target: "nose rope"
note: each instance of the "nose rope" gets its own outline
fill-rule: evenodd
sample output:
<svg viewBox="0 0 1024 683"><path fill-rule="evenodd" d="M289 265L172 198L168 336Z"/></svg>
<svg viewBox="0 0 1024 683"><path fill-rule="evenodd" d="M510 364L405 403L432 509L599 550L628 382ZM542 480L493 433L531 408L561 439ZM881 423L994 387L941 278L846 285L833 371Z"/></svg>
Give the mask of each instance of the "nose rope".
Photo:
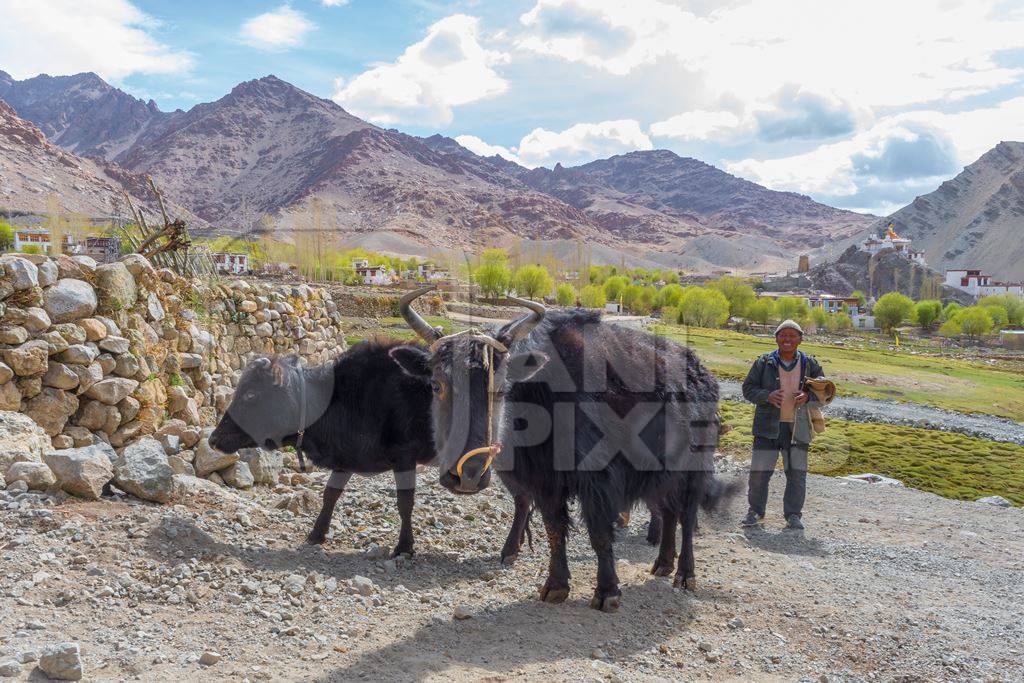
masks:
<svg viewBox="0 0 1024 683"><path fill-rule="evenodd" d="M508 351L504 345L490 337L485 335L472 335L476 338L480 338L485 341L484 350L484 362L487 368L487 422L486 441L488 445L471 450L462 455L456 465L456 473L461 481L464 464L472 458L486 453L487 455L480 473L481 477L487 472L502 445L493 443L492 439L493 435L494 367L494 360L493 355L495 350Z"/></svg>

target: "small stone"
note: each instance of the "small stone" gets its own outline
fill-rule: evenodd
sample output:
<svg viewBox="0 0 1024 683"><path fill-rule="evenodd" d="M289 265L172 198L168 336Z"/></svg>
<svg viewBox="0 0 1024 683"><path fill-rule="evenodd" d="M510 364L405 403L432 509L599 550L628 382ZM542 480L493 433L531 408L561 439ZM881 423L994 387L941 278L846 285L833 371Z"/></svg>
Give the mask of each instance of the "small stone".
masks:
<svg viewBox="0 0 1024 683"><path fill-rule="evenodd" d="M21 671L21 664L15 660L9 660L0 662L0 677L16 677L20 675Z"/></svg>
<svg viewBox="0 0 1024 683"><path fill-rule="evenodd" d="M239 457L237 453L230 454L221 452L214 449L209 445L208 440L204 438L196 445L194 465L197 476L204 477L211 473L220 471L225 469L237 461Z"/></svg>
<svg viewBox="0 0 1024 683"><path fill-rule="evenodd" d="M161 444L154 439L147 437L126 447L118 459L115 468L115 482L119 488L141 499L162 503L169 501L174 489L174 473L169 464Z"/></svg>
<svg viewBox="0 0 1024 683"><path fill-rule="evenodd" d="M234 488L244 489L251 488L254 483L254 478L248 466L245 462L238 461L219 473L226 484Z"/></svg>
<svg viewBox="0 0 1024 683"><path fill-rule="evenodd" d="M730 629L737 630L743 628L744 624L741 618L737 616L729 620L727 624Z"/></svg>
<svg viewBox="0 0 1024 683"><path fill-rule="evenodd" d="M83 666L78 643L70 642L66 642L44 648L40 655L39 662L39 668L50 678L61 680L80 680L83 675Z"/></svg>
<svg viewBox="0 0 1024 683"><path fill-rule="evenodd" d="M199 659L199 663L203 666L212 666L218 663L222 657L217 651L204 651Z"/></svg>
<svg viewBox="0 0 1024 683"><path fill-rule="evenodd" d="M138 387L139 382L135 380L119 377L111 377L95 383L85 392L86 396L100 401L108 405L115 405L119 403L133 392Z"/></svg>
<svg viewBox="0 0 1024 683"><path fill-rule="evenodd" d="M73 495L94 500L99 499L105 486L114 476L111 459L116 456L111 446L101 443L79 448L53 451L44 455L43 459L54 474L61 489Z"/></svg>
<svg viewBox="0 0 1024 683"><path fill-rule="evenodd" d="M56 483L56 478L46 463L27 461L13 463L8 469L5 475L7 482L25 481L29 490L45 491Z"/></svg>
<svg viewBox="0 0 1024 683"><path fill-rule="evenodd" d="M360 575L356 575L351 580L352 592L364 596L369 596L376 592L376 587L371 579Z"/></svg>
<svg viewBox="0 0 1024 683"><path fill-rule="evenodd" d="M590 658L596 660L607 660L608 656L606 652L599 648L594 648L590 654Z"/></svg>
<svg viewBox="0 0 1024 683"><path fill-rule="evenodd" d="M1013 507L1013 503L1004 497L997 495L983 497L979 498L974 502L1005 508Z"/></svg>
<svg viewBox="0 0 1024 683"><path fill-rule="evenodd" d="M466 620L472 618L473 614L467 606L459 604L454 607L453 614L454 619L459 620Z"/></svg>

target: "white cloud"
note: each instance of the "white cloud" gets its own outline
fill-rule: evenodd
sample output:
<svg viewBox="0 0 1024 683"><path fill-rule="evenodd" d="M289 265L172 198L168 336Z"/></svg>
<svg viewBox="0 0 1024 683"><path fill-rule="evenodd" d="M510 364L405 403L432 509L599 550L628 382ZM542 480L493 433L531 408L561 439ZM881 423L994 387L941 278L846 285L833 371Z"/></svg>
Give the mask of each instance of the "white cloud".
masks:
<svg viewBox="0 0 1024 683"><path fill-rule="evenodd" d="M596 123L578 123L561 132L555 132L540 128L536 128L522 139L515 153L528 165L549 165L558 162L567 165L575 165L601 158L637 150L649 150L654 147L636 120L626 119Z"/></svg>
<svg viewBox="0 0 1024 683"><path fill-rule="evenodd" d="M350 0L321 0L321 4L326 7L338 7L343 6L349 4Z"/></svg>
<svg viewBox="0 0 1024 683"><path fill-rule="evenodd" d="M778 190L788 190L811 194L823 201L850 208L857 208L886 214L916 195L934 190L941 181L950 177L1002 140L1024 139L1024 97L1019 97L992 107L950 114L932 110L908 112L884 118L868 129L846 140L821 146L807 153L766 160L748 159L725 165L728 171Z"/></svg>
<svg viewBox="0 0 1024 683"><path fill-rule="evenodd" d="M1000 0L918 0L894 3L889 0L865 0L855 3L814 0L758 0L726 6L700 16L678 5L656 0L539 0L520 20L523 30L515 42L519 48L587 65L618 75L667 60L675 67L703 75L710 100L725 95L749 106L767 99L786 83L797 83L808 90L871 107L898 106L928 101L962 99L1015 81L1022 71L999 65L993 57L1002 50L1019 48L1024 30L1024 18L1000 12Z"/></svg>
<svg viewBox="0 0 1024 683"><path fill-rule="evenodd" d="M187 52L175 50L157 40L153 35L158 23L127 0L95 0L85 3L75 0L55 0L44 2L29 0L0 0L0 67L20 79L43 73L57 75L93 71L105 79L117 81L136 73L155 74L177 74L190 70L194 60Z"/></svg>
<svg viewBox="0 0 1024 683"><path fill-rule="evenodd" d="M393 63L377 65L347 82L337 80L333 100L355 114L381 124L407 122L445 124L452 120L453 108L505 92L509 84L491 67L508 61L507 54L485 49L479 42L479 23L476 18L460 14L447 17L430 26L425 37L407 48Z"/></svg>
<svg viewBox="0 0 1024 683"><path fill-rule="evenodd" d="M305 35L317 27L301 13L286 5L277 9L249 18L241 26L239 37L243 43L262 50L277 51L301 46Z"/></svg>
<svg viewBox="0 0 1024 683"><path fill-rule="evenodd" d="M741 119L734 113L727 111L718 111L696 110L676 115L665 120L653 123L650 127L651 135L658 137L667 137L687 141L699 141L722 138L727 135L737 133L741 127Z"/></svg>
<svg viewBox="0 0 1024 683"><path fill-rule="evenodd" d="M488 157L496 155L518 164L525 165L521 159L511 150L502 146L490 144L478 137L473 135L459 135L454 138L459 144L475 154L479 156Z"/></svg>

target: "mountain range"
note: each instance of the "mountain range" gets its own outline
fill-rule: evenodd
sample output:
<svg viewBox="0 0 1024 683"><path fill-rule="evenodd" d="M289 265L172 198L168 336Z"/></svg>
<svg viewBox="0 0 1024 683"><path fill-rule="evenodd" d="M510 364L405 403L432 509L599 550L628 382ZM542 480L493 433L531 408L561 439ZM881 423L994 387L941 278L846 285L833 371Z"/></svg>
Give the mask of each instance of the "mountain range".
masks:
<svg viewBox="0 0 1024 683"><path fill-rule="evenodd" d="M503 158L478 156L451 139L438 135L422 138L380 128L353 116L330 100L319 98L272 76L241 83L219 100L167 113L112 86L90 73L56 77L43 75L19 81L0 71L0 99L84 167L115 168L132 177L153 176L163 192L199 219L190 225L210 233L246 234L268 229L283 233L325 229L337 243L413 255L452 247L472 248L531 240L558 246L589 245L594 262L664 265L691 270L771 271L794 266L797 254L810 253L814 261L883 225L877 217L834 208L795 193L773 191L701 162L663 150L633 152L570 168L525 168ZM919 224L918 231L926 249L946 236ZM73 184L63 188L62 198L79 191ZM0 204L24 200L0 196Z"/></svg>

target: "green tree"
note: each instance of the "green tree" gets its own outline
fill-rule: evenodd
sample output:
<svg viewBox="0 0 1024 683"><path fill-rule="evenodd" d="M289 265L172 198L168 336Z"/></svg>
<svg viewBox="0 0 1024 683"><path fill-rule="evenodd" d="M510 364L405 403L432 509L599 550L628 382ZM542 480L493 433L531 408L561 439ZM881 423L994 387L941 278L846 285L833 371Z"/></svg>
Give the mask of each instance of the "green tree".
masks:
<svg viewBox="0 0 1024 683"><path fill-rule="evenodd" d="M881 297L876 303L874 309L874 316L877 324L885 331L890 331L909 317L914 309L914 302L908 297L897 292L889 292Z"/></svg>
<svg viewBox="0 0 1024 683"><path fill-rule="evenodd" d="M858 307L862 309L865 305L867 298L864 293L860 290L856 290L851 293L851 298L856 298L858 302Z"/></svg>
<svg viewBox="0 0 1024 683"><path fill-rule="evenodd" d="M592 284L582 288L580 294L581 306L588 308L603 308L606 302L606 298L604 290L601 286Z"/></svg>
<svg viewBox="0 0 1024 683"><path fill-rule="evenodd" d="M1002 305L996 304L979 305L979 307L984 309L989 315L992 320L993 324L996 328L1004 328L1008 322L1008 315L1006 310Z"/></svg>
<svg viewBox="0 0 1024 683"><path fill-rule="evenodd" d="M957 302L951 302L944 307L942 317L943 321L948 321L953 319L959 311L964 308Z"/></svg>
<svg viewBox="0 0 1024 683"><path fill-rule="evenodd" d="M963 309L956 317L955 320L959 324L962 334L972 338L980 337L987 334L992 331L994 323L987 308L978 306L974 306Z"/></svg>
<svg viewBox="0 0 1024 683"><path fill-rule="evenodd" d="M0 251L6 251L12 249L14 244L14 230L12 226L4 221L0 221Z"/></svg>
<svg viewBox="0 0 1024 683"><path fill-rule="evenodd" d="M775 305L771 298L761 297L750 305L747 312L747 318L753 322L765 325L775 314Z"/></svg>
<svg viewBox="0 0 1024 683"><path fill-rule="evenodd" d="M508 264L508 256L504 249L492 248L482 251L480 263L473 272L473 277L485 296L496 298L505 294L508 290L512 283L512 274Z"/></svg>
<svg viewBox="0 0 1024 683"><path fill-rule="evenodd" d="M719 327L729 319L729 303L725 296L717 289L698 287L688 287L684 292L679 308L681 323L703 327Z"/></svg>
<svg viewBox="0 0 1024 683"><path fill-rule="evenodd" d="M722 292L730 304L730 315L734 317L747 317L749 308L757 298L753 289L743 280L737 277L728 276L709 283L709 286Z"/></svg>
<svg viewBox="0 0 1024 683"><path fill-rule="evenodd" d="M679 274L674 271L666 271L663 276L664 281L668 284L678 284L679 280Z"/></svg>
<svg viewBox="0 0 1024 683"><path fill-rule="evenodd" d="M984 297L978 301L978 305L982 306L997 305L1005 309L1007 316L1007 322L1014 327L1019 327L1024 326L1024 299L1012 294L993 295Z"/></svg>
<svg viewBox="0 0 1024 683"><path fill-rule="evenodd" d="M569 284L561 283L556 287L555 298L557 304L561 306L572 306L575 302L576 297L574 289Z"/></svg>
<svg viewBox="0 0 1024 683"><path fill-rule="evenodd" d="M944 322L938 330L938 334L945 337L958 337L962 332L958 317L954 316Z"/></svg>
<svg viewBox="0 0 1024 683"><path fill-rule="evenodd" d="M775 314L778 319L783 320L790 319L799 322L806 322L810 316L810 310L806 300L801 297L780 297L775 303Z"/></svg>
<svg viewBox="0 0 1024 683"><path fill-rule="evenodd" d="M554 281L547 269L543 266L531 264L526 264L517 270L514 277L514 287L518 293L530 299L546 297L550 294L554 286Z"/></svg>
<svg viewBox="0 0 1024 683"><path fill-rule="evenodd" d="M606 279L603 286L606 297L608 301L618 301L624 290L629 284L629 280L623 276L613 276Z"/></svg>
<svg viewBox="0 0 1024 683"><path fill-rule="evenodd" d="M833 313L828 315L825 326L830 332L840 332L848 330L852 328L852 318L846 313Z"/></svg>
<svg viewBox="0 0 1024 683"><path fill-rule="evenodd" d="M679 305L683 295L683 288L677 284L667 284L658 291L654 301L654 307L658 309L663 309L669 307L675 307Z"/></svg>
<svg viewBox="0 0 1024 683"><path fill-rule="evenodd" d="M37 244L27 244L22 247L21 252L25 254L30 254L37 255L43 253L41 246Z"/></svg>
<svg viewBox="0 0 1024 683"><path fill-rule="evenodd" d="M922 300L917 303L914 308L916 321L923 331L930 331L937 322L941 319L943 312L942 303L938 300Z"/></svg>
<svg viewBox="0 0 1024 683"><path fill-rule="evenodd" d="M810 319L814 324L817 330L825 327L828 319L828 313L822 308L817 306L810 309Z"/></svg>

